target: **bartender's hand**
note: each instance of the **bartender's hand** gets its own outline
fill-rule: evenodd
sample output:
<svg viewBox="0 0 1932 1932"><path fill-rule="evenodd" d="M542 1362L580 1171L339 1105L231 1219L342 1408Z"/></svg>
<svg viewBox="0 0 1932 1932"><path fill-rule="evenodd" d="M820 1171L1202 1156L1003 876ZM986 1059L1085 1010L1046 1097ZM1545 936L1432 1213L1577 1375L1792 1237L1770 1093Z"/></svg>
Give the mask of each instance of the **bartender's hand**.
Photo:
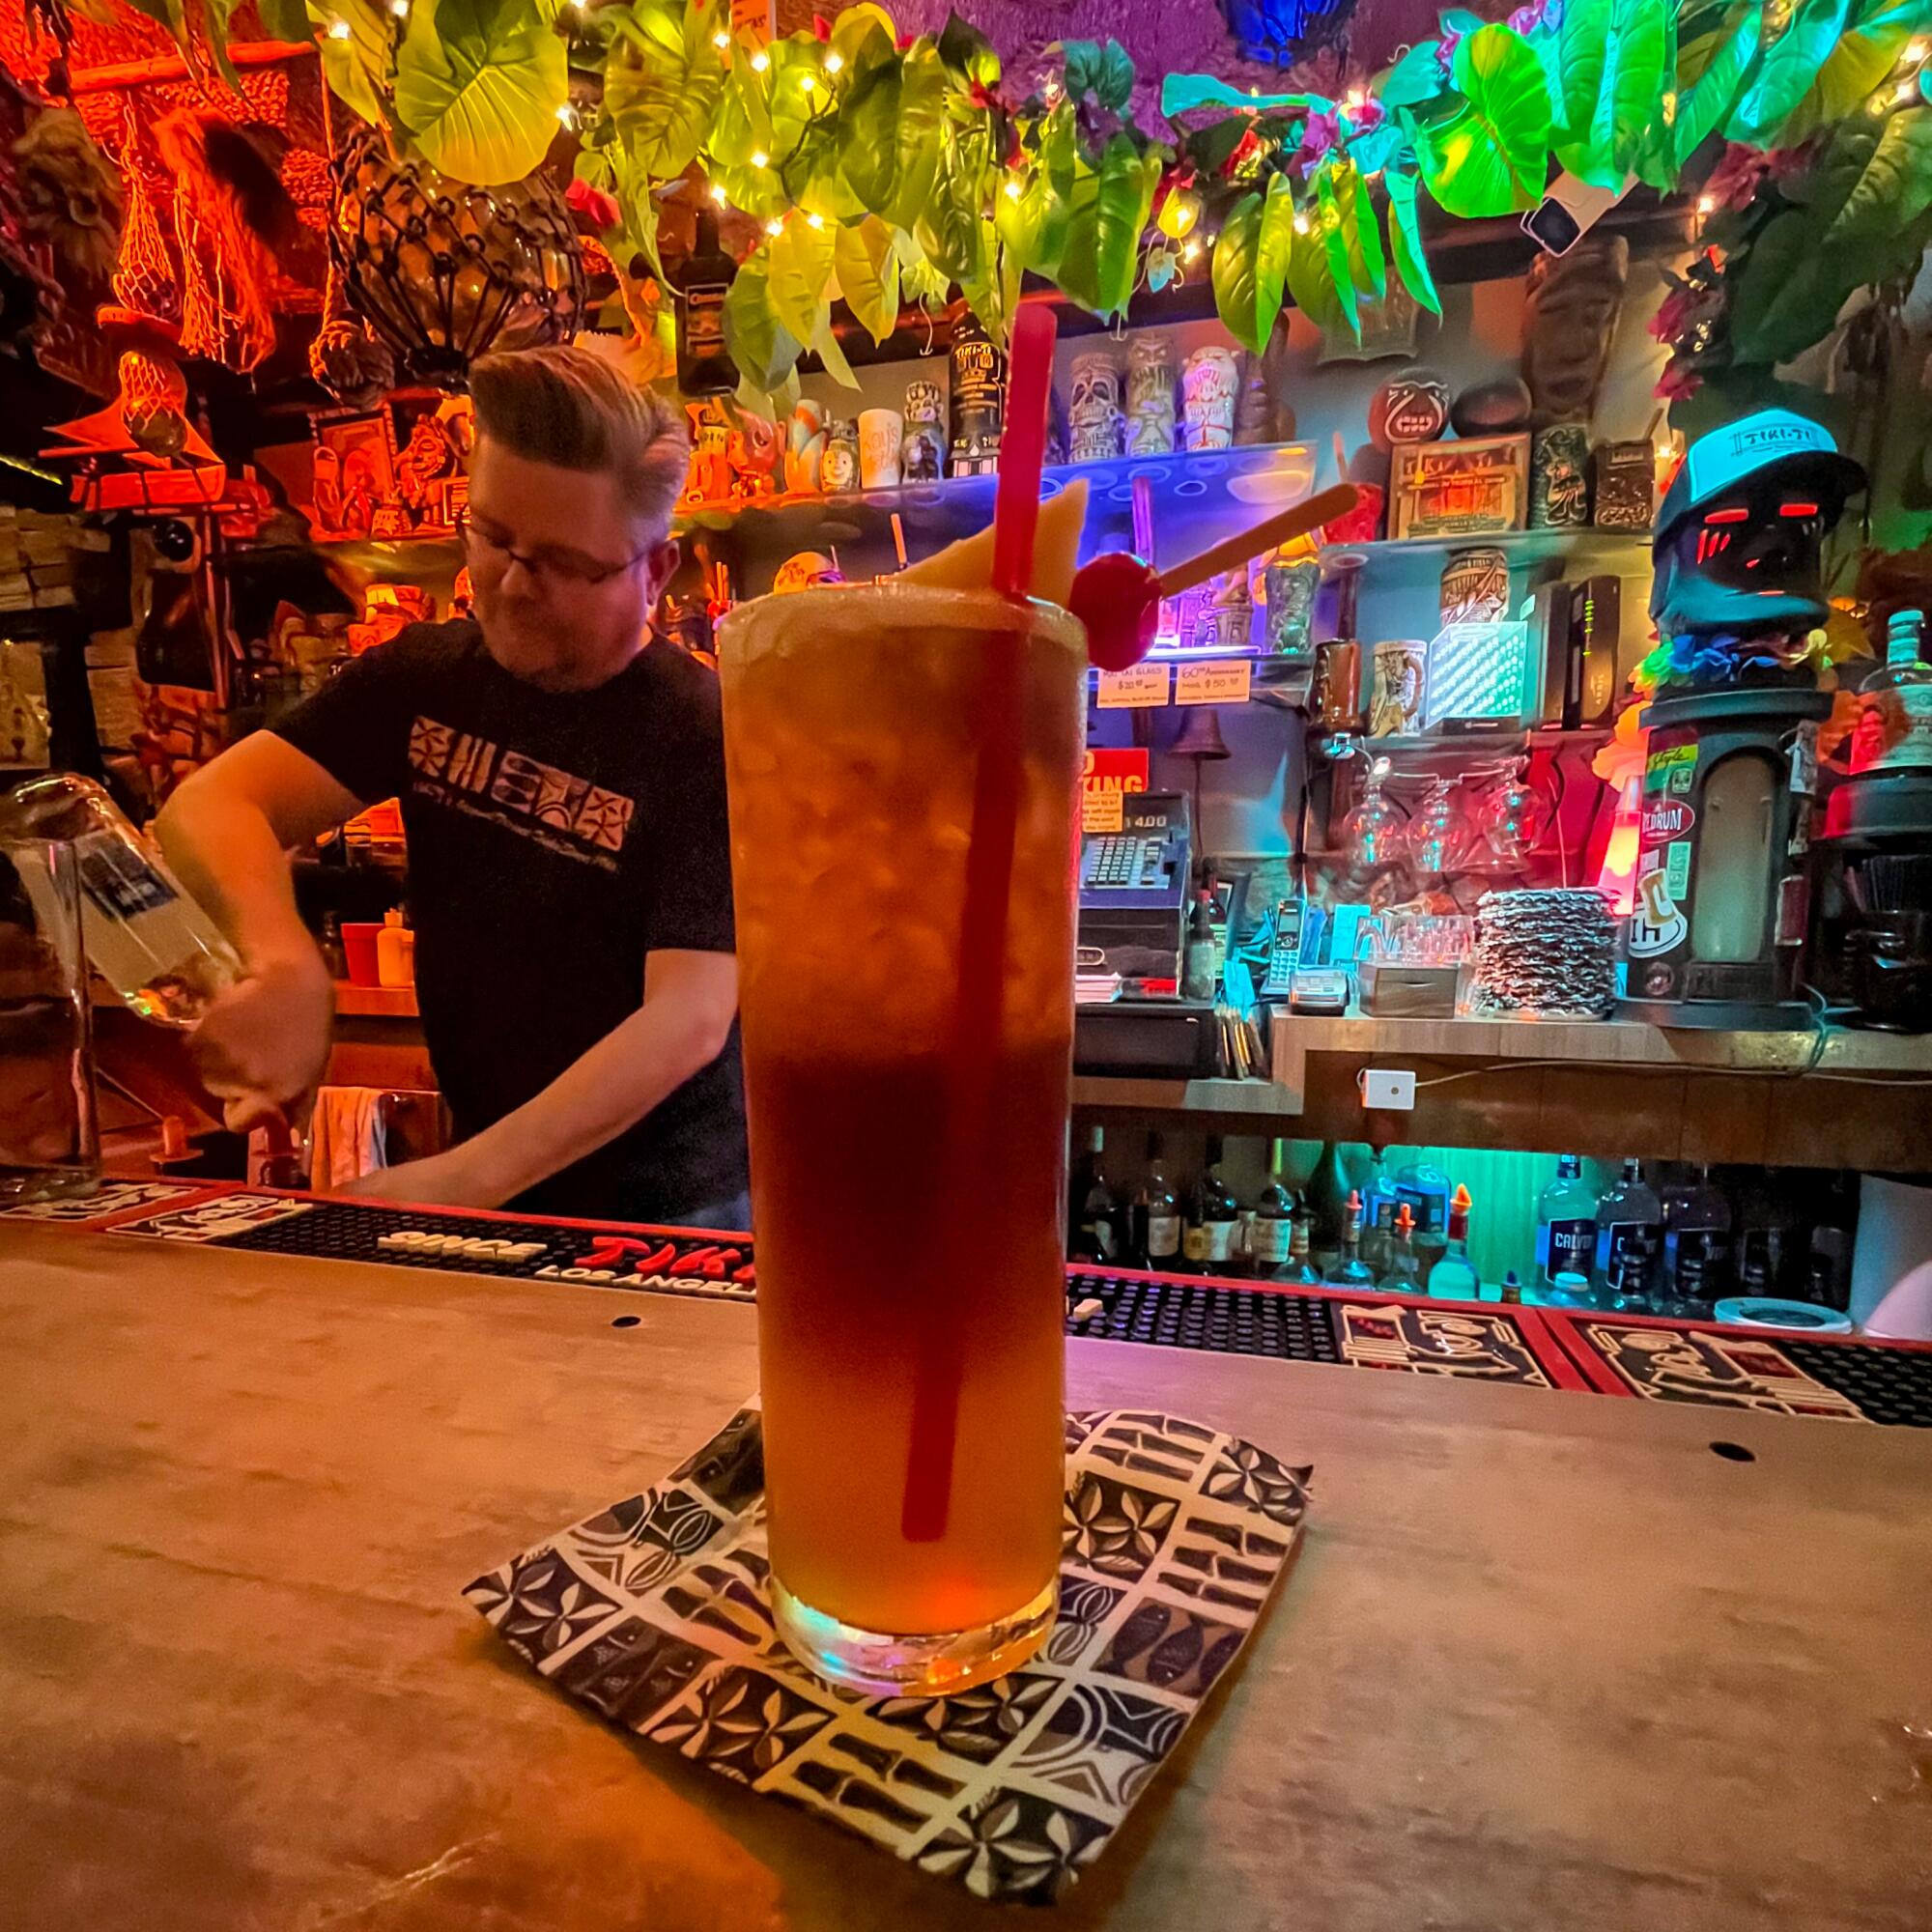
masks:
<svg viewBox="0 0 1932 1932"><path fill-rule="evenodd" d="M321 954L310 948L253 964L248 974L213 1003L189 1040L196 1070L211 1094L223 1101L225 1125L242 1133L279 1115L297 1124L306 1117L329 1055L333 1009L333 988Z"/></svg>
<svg viewBox="0 0 1932 1932"><path fill-rule="evenodd" d="M392 1167L377 1169L331 1192L342 1196L460 1208L495 1208L508 1197L489 1182L470 1151L473 1143L465 1143L437 1153Z"/></svg>

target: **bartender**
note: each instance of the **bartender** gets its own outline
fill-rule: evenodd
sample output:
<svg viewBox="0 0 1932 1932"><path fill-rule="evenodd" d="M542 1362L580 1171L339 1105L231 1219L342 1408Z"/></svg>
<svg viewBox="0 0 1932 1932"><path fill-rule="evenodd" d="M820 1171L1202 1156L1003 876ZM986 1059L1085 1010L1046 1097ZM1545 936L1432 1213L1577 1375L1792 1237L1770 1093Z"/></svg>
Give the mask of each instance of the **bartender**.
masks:
<svg viewBox="0 0 1932 1932"><path fill-rule="evenodd" d="M323 1077L331 1042L331 980L296 907L288 853L373 803L397 796L407 836L419 1005L430 1056L457 1129L448 1151L363 1178L352 1192L422 1202L734 1229L749 1225L719 688L714 674L650 630L651 613L679 558L668 529L690 453L677 412L586 351L562 347L483 357L470 372L477 426L465 534L475 619L413 627L357 658L296 711L226 752L179 788L156 825L166 856L238 946L246 976L213 1005L192 1039L198 1069L234 1128L305 1110Z"/></svg>

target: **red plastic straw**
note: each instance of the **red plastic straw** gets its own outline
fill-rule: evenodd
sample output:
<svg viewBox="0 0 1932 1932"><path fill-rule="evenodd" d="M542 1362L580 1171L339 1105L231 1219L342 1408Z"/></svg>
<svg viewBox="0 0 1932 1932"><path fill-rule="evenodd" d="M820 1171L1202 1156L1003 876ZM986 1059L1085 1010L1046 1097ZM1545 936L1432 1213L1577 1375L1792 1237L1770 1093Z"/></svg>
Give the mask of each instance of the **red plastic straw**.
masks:
<svg viewBox="0 0 1932 1932"><path fill-rule="evenodd" d="M979 747L962 913L958 985L947 1057L948 1167L954 1177L977 1169L988 1136L998 1130L992 1093L998 1069L1009 901L1022 775L1021 720L1025 619L1016 612L1014 626L987 639L975 729ZM921 1309L901 1530L908 1542L932 1542L944 1537L949 1516L965 1350L971 1319L970 1230L942 1231L942 1270L959 1266L958 1279L945 1280L935 1305ZM1033 307L1015 317L995 509L993 587L1009 597L1025 598L1030 586L1044 456L1056 320L1045 307Z"/></svg>

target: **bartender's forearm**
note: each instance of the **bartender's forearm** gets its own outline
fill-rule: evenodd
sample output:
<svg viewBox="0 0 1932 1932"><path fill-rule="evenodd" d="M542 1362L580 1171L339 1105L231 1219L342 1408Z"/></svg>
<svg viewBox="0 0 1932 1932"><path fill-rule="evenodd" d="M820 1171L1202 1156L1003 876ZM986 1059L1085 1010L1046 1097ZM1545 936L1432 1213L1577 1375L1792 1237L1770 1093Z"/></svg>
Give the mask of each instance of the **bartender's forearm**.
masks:
<svg viewBox="0 0 1932 1932"><path fill-rule="evenodd" d="M216 791L196 794L192 779L176 793L156 823L155 832L166 859L192 896L208 911L251 967L314 956L315 945L298 914L289 861L278 838L261 808Z"/></svg>
<svg viewBox="0 0 1932 1932"><path fill-rule="evenodd" d="M728 953L655 952L648 961L645 998L639 1009L582 1055L530 1100L449 1152L396 1171L396 1190L405 1198L428 1198L474 1208L499 1206L587 1155L635 1124L718 1056L727 1039L736 1003L735 962ZM419 1167L437 1190L428 1197L412 1196L409 1179Z"/></svg>

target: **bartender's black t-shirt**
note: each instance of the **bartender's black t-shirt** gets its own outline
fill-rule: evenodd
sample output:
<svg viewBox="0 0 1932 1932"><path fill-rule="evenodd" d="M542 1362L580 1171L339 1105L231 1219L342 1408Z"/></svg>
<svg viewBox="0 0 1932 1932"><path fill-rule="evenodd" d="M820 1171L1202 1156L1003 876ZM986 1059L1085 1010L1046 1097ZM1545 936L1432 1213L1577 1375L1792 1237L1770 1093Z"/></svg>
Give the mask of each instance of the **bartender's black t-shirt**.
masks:
<svg viewBox="0 0 1932 1932"><path fill-rule="evenodd" d="M551 694L513 677L489 655L474 622L413 626L358 658L273 728L367 804L398 796L408 842L418 999L429 1053L462 1138L479 1131L528 1099L641 1005L646 955L657 949L732 952L734 940L719 692L715 673L655 638L615 677L592 691ZM675 1219L744 1189L747 1172L737 1030L723 1053L629 1131L523 1197L527 1211L650 1221Z"/></svg>

